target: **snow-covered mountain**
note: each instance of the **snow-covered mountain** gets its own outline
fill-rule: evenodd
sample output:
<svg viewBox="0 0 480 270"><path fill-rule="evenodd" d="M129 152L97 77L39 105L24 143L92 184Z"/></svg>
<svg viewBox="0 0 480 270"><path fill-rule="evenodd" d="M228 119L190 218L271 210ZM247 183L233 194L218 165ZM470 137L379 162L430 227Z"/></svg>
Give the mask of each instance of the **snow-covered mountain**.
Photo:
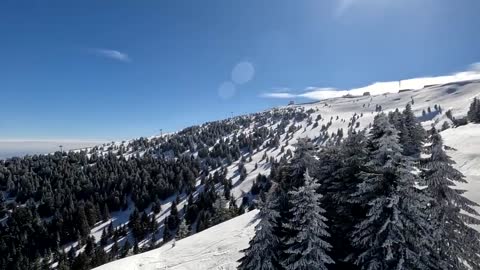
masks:
<svg viewBox="0 0 480 270"><path fill-rule="evenodd" d="M291 105L253 114L205 124L172 134L156 137L111 144L89 149L92 154L105 154L112 151L120 155L127 157L149 153L164 157L177 157L179 152L184 155L203 156L202 151L214 153L217 146L234 139L238 142L245 137L260 138L251 150L243 151L241 157L226 163L227 173L226 178L231 180L232 186L230 193L238 205L251 196L250 191L258 174L268 175L271 165L270 160L289 156L299 138L308 137L318 144L322 145L341 138L350 125L357 129L368 128L377 113L381 111L387 112L397 109L402 109L410 102L414 112L425 127L435 126L440 129L452 126L441 132L446 144L455 149L448 152L456 162L456 166L466 177L469 183L460 187L467 190L466 197L480 203L480 125L470 124L454 127L453 120L461 122L473 98L480 96L480 81L464 81L432 86L414 90L404 89L397 93L374 95L367 93L357 96L350 95L307 104ZM243 215L181 240L174 244L168 243L157 249L113 262L97 268L98 270L121 269L235 269L237 259L241 257L240 250L247 247L249 239L253 236L256 211L252 211ZM190 136L201 136L202 132L209 132L211 127L220 124L229 126L216 134L217 140L209 143L205 142L203 146ZM164 200L161 213L156 215L157 221L162 225L173 200ZM170 141L182 141L187 146L172 154L172 148L167 147ZM98 240L102 230L109 222L104 222L93 229L92 233ZM121 217L129 214L128 210L112 217L118 220L117 224L127 223L127 219ZM202 193L203 183L197 178L196 194ZM239 163L243 164L247 174L238 173ZM183 196L178 206L181 210L187 200ZM265 136L260 135L262 130L269 131ZM219 168L208 171L212 175ZM222 162L226 161L222 158L213 158Z"/></svg>

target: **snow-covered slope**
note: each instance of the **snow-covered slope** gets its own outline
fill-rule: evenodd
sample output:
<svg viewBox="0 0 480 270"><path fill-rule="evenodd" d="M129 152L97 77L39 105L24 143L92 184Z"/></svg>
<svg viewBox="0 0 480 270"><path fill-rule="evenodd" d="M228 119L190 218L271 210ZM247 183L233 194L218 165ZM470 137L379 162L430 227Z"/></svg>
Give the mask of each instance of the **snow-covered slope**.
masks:
<svg viewBox="0 0 480 270"><path fill-rule="evenodd" d="M177 242L174 247L169 243L160 248L141 254L113 262L97 268L97 270L119 270L136 269L140 270L159 269L197 270L206 269L235 269L236 262L242 255L240 251L248 246L248 242L254 233L255 217L258 211L252 211L243 215ZM468 183L459 187L467 190L466 197L480 203L480 125L469 124L458 128L446 130L442 134L446 144L456 149L448 152L457 163L457 168L466 175Z"/></svg>
<svg viewBox="0 0 480 270"><path fill-rule="evenodd" d="M459 184L458 187L467 191L464 196L480 204L480 124L469 124L469 125L447 130L441 133L444 139L445 144L457 150L448 150L448 154L453 158L456 163L456 168L466 176L467 184ZM480 231L480 225L476 225L476 229ZM476 210L480 212L480 207L476 207Z"/></svg>
<svg viewBox="0 0 480 270"><path fill-rule="evenodd" d="M253 152L251 161L244 161L248 175L242 182L236 170L239 160L233 162L228 168L228 177L233 181L232 195L240 202L243 195L248 193L258 173L267 175L270 169L268 160L261 159L265 154L278 160L289 149L293 150L295 142L301 137L310 137L320 144L326 142L322 138L326 133L330 138L341 129L345 132L348 127L349 120L356 114L359 129L366 128L373 120L374 116L378 113L377 106L386 112L397 109L403 109L408 102L413 103L413 110L426 128L433 124L439 127L445 122L451 123L445 112L450 109L454 117L464 117L474 96L480 96L480 81L470 81L431 86L416 90L408 90L394 94L336 98L313 103L282 107L274 109L280 111L295 110L305 112L310 111L309 115L315 124L318 115L322 115L317 126L308 123L308 119L297 121L291 120L285 130L294 125L298 128L291 132L285 132L280 135L280 145L286 149L282 152L280 147L276 148L260 147ZM236 260L241 257L240 250L246 247L250 238L253 234L252 222L256 212L251 212L244 215L177 242L174 248L169 244L149 252L117 261L98 268L102 270L145 269L234 269ZM442 132L446 144L458 150L448 152L457 163L458 169L465 174L469 183L460 187L468 190L465 196L480 203L480 125L469 124L461 127L448 129ZM250 127L235 131L250 135L257 128L256 123L252 123ZM280 124L271 120L262 126L274 128ZM157 219L161 222L165 216L162 212ZM434 105L441 106L442 110L435 110ZM168 209L170 202L166 202L164 209ZM251 115L244 118L256 117Z"/></svg>
<svg viewBox="0 0 480 270"><path fill-rule="evenodd" d="M253 237L256 221L257 209L247 213L194 235L173 243L173 242L168 243L157 249L106 264L94 269L101 270L152 270L156 269L160 270L167 269L199 270L216 269L236 269L237 261L242 256L239 251L247 247L249 239Z"/></svg>

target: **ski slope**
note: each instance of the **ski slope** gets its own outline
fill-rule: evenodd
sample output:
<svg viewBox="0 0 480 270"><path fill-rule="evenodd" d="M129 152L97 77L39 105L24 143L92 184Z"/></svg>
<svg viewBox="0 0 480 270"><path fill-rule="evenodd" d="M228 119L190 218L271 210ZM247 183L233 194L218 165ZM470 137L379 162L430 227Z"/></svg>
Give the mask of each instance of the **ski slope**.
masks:
<svg viewBox="0 0 480 270"><path fill-rule="evenodd" d="M310 109L314 110L313 119L319 114L323 117L319 122L319 126L315 128L308 126L307 121L294 122L290 125L302 126L292 134L282 134L280 142L287 149L294 149L294 144L299 138L308 137L314 139L321 133L321 126L331 122L326 131L329 135L334 134L339 129L347 130L349 120L354 115L358 115L359 129L367 128L377 113L375 109L376 105L381 105L384 112L398 109L402 110L408 103L413 101L413 110L427 129L432 125L439 127L445 122L452 123L445 115L446 110L451 110L454 117L462 117L466 115L470 103L473 98L480 95L480 81L469 81L430 86L420 89L403 91L399 93L343 98L335 98L313 103L283 107L278 109L294 108L305 111ZM240 251L248 246L248 242L254 232L254 218L257 212L253 211L177 242L174 247L170 242L157 249L110 263L95 269L101 270L160 269L198 269L235 269L237 260L242 256ZM459 188L467 190L465 197L480 203L480 125L470 124L456 128L451 128L442 132L445 144L456 149L448 152L456 162L456 166L466 177L468 184L459 185ZM234 174L239 161L234 162L228 169L228 177L232 177L232 195L240 201L242 195L248 193L258 173L268 175L270 167L267 161L261 159L264 153L269 157L279 158L284 154L278 149L261 149L252 155L252 161L244 163L249 176L243 181L239 181L239 176ZM433 111L434 104L442 106L442 112ZM422 116L422 110L427 111L429 106L433 112ZM161 220L166 216L163 210L158 219ZM240 132L252 132L252 128ZM258 169L254 168L254 163L258 163ZM168 209L168 205L164 205L161 209ZM277 123L269 123L271 128ZM183 206L183 201L179 208Z"/></svg>
<svg viewBox="0 0 480 270"><path fill-rule="evenodd" d="M170 242L157 249L147 252L115 261L94 269L101 270L118 270L122 269L129 270L155 270L171 269L181 270L236 269L237 261L243 256L239 251L247 247L250 239L254 234L254 227L258 221L255 218L258 212L256 209L252 211L196 234L176 242Z"/></svg>

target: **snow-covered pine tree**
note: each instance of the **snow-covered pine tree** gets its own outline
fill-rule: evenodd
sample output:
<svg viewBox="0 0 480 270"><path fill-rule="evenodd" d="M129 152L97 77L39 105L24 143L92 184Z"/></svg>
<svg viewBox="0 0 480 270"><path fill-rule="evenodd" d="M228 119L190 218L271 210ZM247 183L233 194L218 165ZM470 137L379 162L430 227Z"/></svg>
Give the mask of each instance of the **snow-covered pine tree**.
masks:
<svg viewBox="0 0 480 270"><path fill-rule="evenodd" d="M480 101L479 99L475 97L472 102L469 109L467 116L468 120L473 123L480 123Z"/></svg>
<svg viewBox="0 0 480 270"><path fill-rule="evenodd" d="M422 160L422 176L427 186L425 192L434 199L429 210L432 220L435 221L435 229L436 249L441 257L447 259L447 269L453 269L457 270L466 269L470 269L462 262L465 262L474 269L480 269L480 234L474 229L465 224L480 224L480 220L472 215L478 216L477 212L473 207L479 205L461 195L466 191L455 188L455 182L460 183L466 183L463 174L453 167L455 163L446 152L441 135L433 128L430 138L430 144L425 147L428 157ZM461 213L462 209L466 213Z"/></svg>
<svg viewBox="0 0 480 270"><path fill-rule="evenodd" d="M421 152L424 141L426 136L425 131L413 113L412 109L410 104L407 104L406 107L402 113L403 117L402 129L399 130L400 134L399 141L403 148L403 155L410 156L419 157Z"/></svg>
<svg viewBox="0 0 480 270"><path fill-rule="evenodd" d="M329 236L325 222L326 218L322 214L326 211L320 207L320 201L321 195L316 192L320 185L316 183L314 178L310 177L307 170L305 173L305 181L304 185L289 192L292 207L290 211L292 215L292 219L287 223L282 225L296 232L295 236L284 241L287 248L284 252L286 256L282 256L283 258L282 264L285 269L290 270L326 270L328 264L332 264L335 262L326 254L332 246L323 239Z"/></svg>
<svg viewBox="0 0 480 270"><path fill-rule="evenodd" d="M291 176L295 176L291 180L292 187L294 186L298 186L302 185L304 180L303 177L304 174L307 169L315 167L316 160L314 157L315 149L315 145L307 138L300 138L295 145L295 149L293 158L290 161L288 165Z"/></svg>
<svg viewBox="0 0 480 270"><path fill-rule="evenodd" d="M278 184L272 191L271 197L274 197L277 202L277 210L279 214L278 223L281 224L287 223L293 217L290 211L293 205L290 200L289 192L294 189L304 185L305 180L304 177L304 173L309 169L314 169L317 162L313 155L314 155L315 146L307 139L301 139L297 142L294 156L288 163L285 161L280 163L280 165L278 173L273 180ZM280 226L275 232L280 239L287 239L294 236L296 232L292 229ZM284 247L280 247L281 251L283 251Z"/></svg>
<svg viewBox="0 0 480 270"><path fill-rule="evenodd" d="M243 250L244 256L239 260L240 264L237 269L242 270L271 270L280 269L280 264L278 255L279 251L280 241L278 237L275 233L275 230L278 225L276 220L279 218L279 214L276 209L278 207L276 197L275 199L270 193L266 202L260 205L260 211L257 217L261 220L259 222L255 227L255 236L250 240L248 248Z"/></svg>
<svg viewBox="0 0 480 270"><path fill-rule="evenodd" d="M183 219L180 224L178 229L176 233L176 239L179 240L180 240L188 236L189 234L189 229L185 219Z"/></svg>
<svg viewBox="0 0 480 270"><path fill-rule="evenodd" d="M362 170L366 161L367 157L366 143L367 139L364 131L357 131L350 129L347 136L338 147L332 147L336 149L326 150L319 153L320 167L319 172L321 187L319 188L320 192L324 196L321 201L324 208L327 212L323 215L328 218L329 231L331 235L330 242L333 247L330 253L331 257L335 260L336 264L328 268L333 269L338 269L345 270L358 268L350 262L346 261L346 258L355 252L349 237L355 228L356 221L364 216L365 211L365 207L359 203L351 200L351 196L356 192L357 186L362 180L357 176Z"/></svg>
<svg viewBox="0 0 480 270"><path fill-rule="evenodd" d="M228 203L228 202L223 195L220 195L215 201L213 205L214 212L210 222L212 226L216 225L225 221L231 218L232 216L228 208L227 209Z"/></svg>
<svg viewBox="0 0 480 270"><path fill-rule="evenodd" d="M398 108L394 110L396 111L389 112L388 115L390 123L399 131L401 131L403 128L403 115L399 110Z"/></svg>
<svg viewBox="0 0 480 270"><path fill-rule="evenodd" d="M414 185L419 180L414 171L411 161L402 154L403 150L399 143L397 131L388 121L387 115L381 113L375 117L373 130L381 137L371 136L373 150L370 161L366 164L367 169L359 175L364 179L358 186L358 191L353 195L354 201L362 202L368 206L368 211L364 219L357 224L352 236L352 244L362 251L354 259L355 263L363 270L388 270L435 269L439 263L432 250L432 238L427 216L424 209L429 202L429 198L421 193Z"/></svg>

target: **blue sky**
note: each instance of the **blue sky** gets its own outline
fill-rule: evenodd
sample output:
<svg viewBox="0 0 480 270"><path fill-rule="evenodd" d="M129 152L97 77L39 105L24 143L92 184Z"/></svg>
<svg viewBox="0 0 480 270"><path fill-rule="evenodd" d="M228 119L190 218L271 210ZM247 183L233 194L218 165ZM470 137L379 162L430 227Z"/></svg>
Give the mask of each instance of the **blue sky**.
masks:
<svg viewBox="0 0 480 270"><path fill-rule="evenodd" d="M0 139L98 139L113 140L153 135L160 129L171 131L206 121L225 118L231 115L257 111L286 103L286 100L261 97L265 93L279 91L303 92L307 87L333 87L341 89L360 87L375 82L447 74L465 69L469 64L480 61L480 38L478 34L480 2L476 0L341 0L281 1L277 0L213 1L123 1L119 0L47 1L0 1L0 115Z"/></svg>

